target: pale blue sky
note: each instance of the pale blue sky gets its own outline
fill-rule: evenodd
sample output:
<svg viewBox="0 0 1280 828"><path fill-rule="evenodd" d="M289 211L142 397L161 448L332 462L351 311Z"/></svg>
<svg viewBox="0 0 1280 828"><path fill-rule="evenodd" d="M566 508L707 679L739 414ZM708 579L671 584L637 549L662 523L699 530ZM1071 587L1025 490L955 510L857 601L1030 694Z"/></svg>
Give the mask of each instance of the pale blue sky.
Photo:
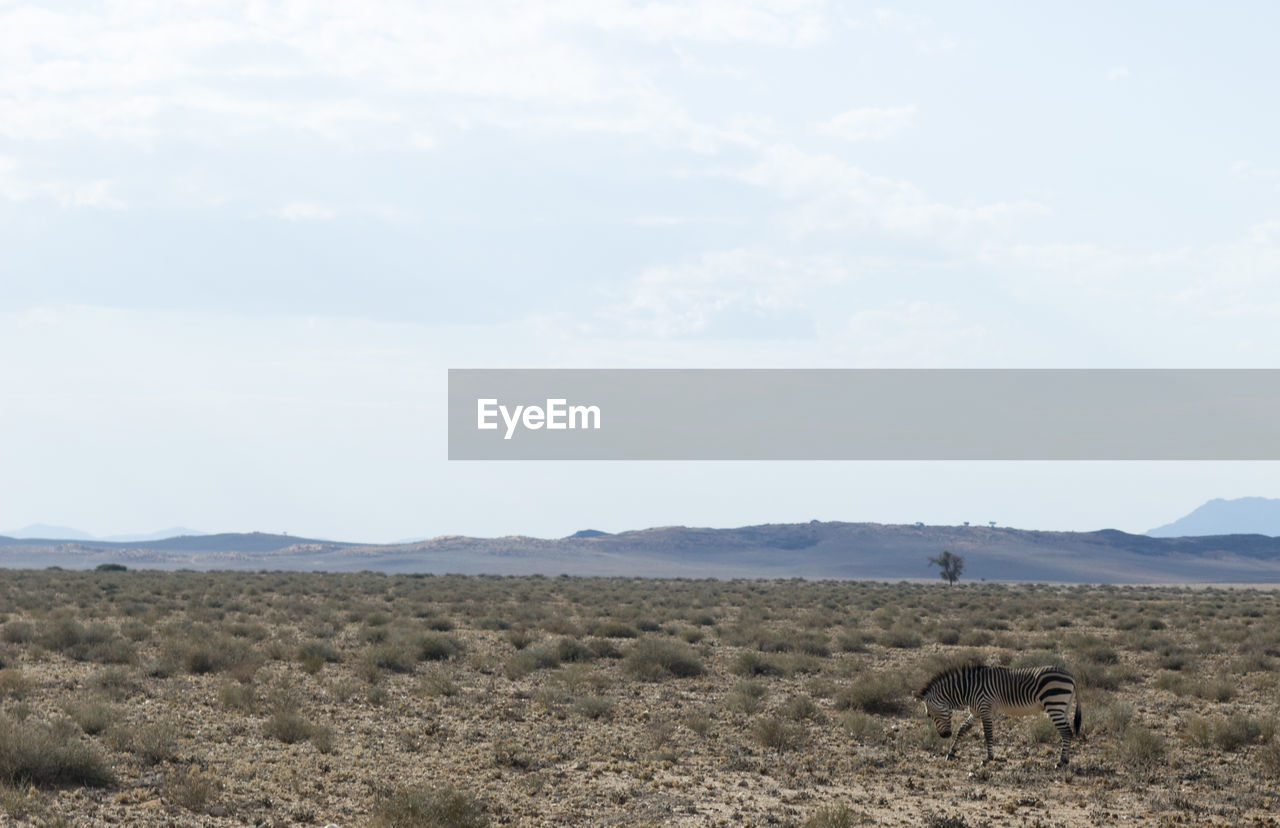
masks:
<svg viewBox="0 0 1280 828"><path fill-rule="evenodd" d="M560 535L588 526L611 530L674 523L721 526L784 520L991 521L1034 528L1151 528L1213 497L1280 496L1276 464L449 464L445 459L445 369L458 367L1275 367L1280 347L1280 134L1273 99L1280 11L1274 4L1020 4L629 3L594 0L546 4L0 3L0 530L41 520L106 535L177 525L378 540L447 533Z"/></svg>

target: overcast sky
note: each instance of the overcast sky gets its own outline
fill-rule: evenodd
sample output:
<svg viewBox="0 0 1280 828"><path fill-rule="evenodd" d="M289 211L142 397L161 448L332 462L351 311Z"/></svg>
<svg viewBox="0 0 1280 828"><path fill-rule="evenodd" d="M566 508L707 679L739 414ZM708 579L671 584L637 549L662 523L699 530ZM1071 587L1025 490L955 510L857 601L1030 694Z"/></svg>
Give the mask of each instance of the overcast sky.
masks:
<svg viewBox="0 0 1280 828"><path fill-rule="evenodd" d="M810 519L998 523L1033 528L1145 530L1178 517L1211 497L1280 496L1277 464L852 464L451 464L444 459L447 367L1275 367L1280 349L1280 130L1274 101L1280 5L916 3L902 6L792 2L235 3L0 3L0 530L45 521L104 535L183 525L207 531L256 530L373 541L443 534L545 534L677 524L723 526Z"/></svg>

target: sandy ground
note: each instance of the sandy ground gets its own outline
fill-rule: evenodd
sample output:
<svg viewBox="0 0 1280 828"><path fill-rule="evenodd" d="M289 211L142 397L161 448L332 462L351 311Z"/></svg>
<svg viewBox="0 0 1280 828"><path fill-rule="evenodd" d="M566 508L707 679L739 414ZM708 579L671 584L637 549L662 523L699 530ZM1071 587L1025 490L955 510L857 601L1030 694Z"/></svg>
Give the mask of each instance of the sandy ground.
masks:
<svg viewBox="0 0 1280 828"><path fill-rule="evenodd" d="M708 671L702 676L643 682L628 674L621 658L603 658L509 677L504 667L517 653L504 632L459 625L449 632L465 649L449 661L416 663L409 673L375 673L362 663L362 624L347 623L332 638L341 659L309 674L296 660L266 658L243 682L225 672L148 676L145 667L160 654L161 642L141 641L136 665L114 667L68 657L36 645L6 644L4 663L27 686L6 691L4 714L25 721L57 721L76 703L101 699L114 713L111 729L82 739L104 752L117 775L107 788L9 786L3 825L367 825L385 794L407 786L456 787L476 798L493 825L658 825L697 826L858 824L919 826L1276 825L1280 795L1260 756L1271 731L1234 750L1196 742L1187 734L1191 721L1237 714L1266 723L1278 715L1273 672L1240 676L1231 652L1202 655L1188 681L1232 675L1242 689L1228 701L1215 701L1158 688L1148 654L1117 648L1117 668L1131 677L1114 690L1083 690L1086 740L1073 746L1072 767L1055 769L1056 743L1043 741L1044 720L996 720L996 762L983 766L980 726L951 763L915 704L898 713L849 715L839 692L862 677L918 675L922 663L957 649L933 643L904 649L867 644L864 652L835 652L791 664L803 672L743 677L738 659L751 648L730 644L710 626L693 646ZM307 724L327 729L327 737L288 744L270 734L271 711L290 698ZM1123 734L1141 726L1161 740L1160 756L1134 759ZM158 758L142 756L127 736L161 728L172 740ZM184 777L205 781L213 791L193 806L182 804ZM102 688L104 670L127 676L126 687ZM1112 641L1115 630L1073 627L1072 632ZM761 694L754 710L741 702L744 680ZM227 702L235 686L254 697L241 708ZM965 648L998 660L1000 646ZM559 639L554 633L536 632L531 646ZM844 821L817 822L838 805ZM776 725L776 737L761 736L764 721ZM616 640L621 654L635 641ZM782 636L795 627L779 621Z"/></svg>

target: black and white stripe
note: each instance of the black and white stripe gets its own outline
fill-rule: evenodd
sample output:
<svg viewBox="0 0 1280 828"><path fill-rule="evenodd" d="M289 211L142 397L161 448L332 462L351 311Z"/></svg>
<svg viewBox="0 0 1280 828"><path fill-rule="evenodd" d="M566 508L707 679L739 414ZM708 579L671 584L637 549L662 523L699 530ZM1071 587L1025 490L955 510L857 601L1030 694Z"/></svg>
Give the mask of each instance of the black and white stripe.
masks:
<svg viewBox="0 0 1280 828"><path fill-rule="evenodd" d="M952 734L951 719L953 710L969 710L969 716L956 731L946 758L953 758L959 740L971 726L975 718L982 720L988 761L992 760L992 716L996 713L1018 716L1033 715L1042 711L1049 716L1061 737L1061 754L1058 766L1068 763L1068 746L1072 738L1079 738L1081 719L1080 704L1076 698L1074 719L1069 721L1068 712L1076 690L1075 680L1065 669L1054 667L1013 669L973 664L946 669L936 675L915 695L924 700L928 714L941 737L946 738Z"/></svg>

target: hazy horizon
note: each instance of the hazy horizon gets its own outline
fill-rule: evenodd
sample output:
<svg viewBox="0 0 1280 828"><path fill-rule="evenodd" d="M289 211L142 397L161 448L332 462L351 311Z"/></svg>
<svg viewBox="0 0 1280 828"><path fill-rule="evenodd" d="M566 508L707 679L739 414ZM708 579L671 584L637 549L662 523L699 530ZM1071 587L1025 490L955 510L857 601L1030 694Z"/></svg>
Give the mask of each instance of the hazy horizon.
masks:
<svg viewBox="0 0 1280 828"><path fill-rule="evenodd" d="M0 536L22 539L56 539L119 542L165 539L182 535L241 534L260 532L334 541L380 543L408 543L457 533L442 533L435 535L421 535L379 540L359 537L323 537L302 532L256 528L218 528L211 531L182 527L144 532L129 532L116 535L96 535L75 527L69 527L59 524L33 523L16 529L0 530ZM1251 497L1231 500L1213 499L1185 514L1142 532L1130 532L1130 534L1149 534L1203 515L1206 508L1221 504L1238 507L1280 505L1280 500ZM511 535L552 538L566 537L578 531L589 530L616 532L657 528L674 524L631 526L604 531L593 525L584 525L575 530L558 535L539 535L528 532L508 532L488 537ZM687 524L692 527L718 529L738 528L742 525L753 525L804 522L762 520L752 524L710 526L703 524ZM1090 530L1064 530L1051 527L1010 525L997 523L997 528L1046 531L1094 531ZM919 521L928 525L960 526L964 525L987 526L990 521L962 521L952 524L931 524L927 521ZM917 521L842 521L835 517L836 522L869 523L911 525ZM1219 522L1231 516L1218 514ZM1114 529L1119 527L1096 527L1095 530ZM1239 531L1246 533L1259 531L1245 528ZM1190 534L1201 535L1207 532L1197 531ZM1257 520L1258 513L1247 516ZM1234 514L1235 519L1241 519L1241 514ZM1174 536L1165 533L1153 536Z"/></svg>
<svg viewBox="0 0 1280 828"><path fill-rule="evenodd" d="M0 465L0 527L50 521L105 537L175 525L381 541L446 534L563 536L587 527L608 531L666 525L736 526L807 519L1148 531L1216 498L1280 497L1277 463L450 463L446 458L445 371L469 367L1273 368L1280 349L1280 116L1267 105L1280 57L1270 45L1280 7L1255 1L1225 8L1087 3L1062 10L1006 4L761 2L472 3L457 7L381 2L329 9L216 2L171 7L130 1L83 8L0 7Z"/></svg>

